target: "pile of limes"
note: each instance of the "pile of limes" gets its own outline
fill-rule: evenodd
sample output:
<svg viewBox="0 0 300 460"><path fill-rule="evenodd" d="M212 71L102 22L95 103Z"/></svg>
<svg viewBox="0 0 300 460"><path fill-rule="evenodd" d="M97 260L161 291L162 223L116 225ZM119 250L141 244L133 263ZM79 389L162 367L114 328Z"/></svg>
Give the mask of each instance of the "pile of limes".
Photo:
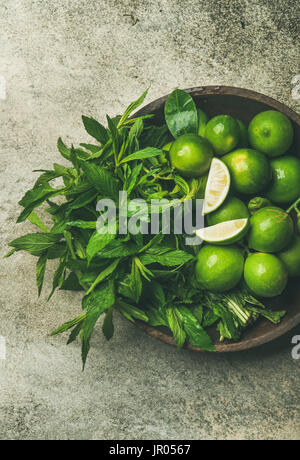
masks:
<svg viewBox="0 0 300 460"><path fill-rule="evenodd" d="M199 252L196 267L196 277L201 288L219 292L224 292L233 288L243 279L249 290L257 296L270 297L280 295L287 285L288 277L300 277L300 236L300 223L296 229L290 213L294 210L300 215L297 207L300 202L300 160L291 153L294 134L293 125L287 116L277 111L271 110L260 113L253 118L248 127L241 121L227 115L218 115L210 120L200 108L198 112L199 126L198 134L184 134L168 145L171 165L186 177L199 177L208 173L203 212L206 217L206 227L195 232L205 241Z"/></svg>

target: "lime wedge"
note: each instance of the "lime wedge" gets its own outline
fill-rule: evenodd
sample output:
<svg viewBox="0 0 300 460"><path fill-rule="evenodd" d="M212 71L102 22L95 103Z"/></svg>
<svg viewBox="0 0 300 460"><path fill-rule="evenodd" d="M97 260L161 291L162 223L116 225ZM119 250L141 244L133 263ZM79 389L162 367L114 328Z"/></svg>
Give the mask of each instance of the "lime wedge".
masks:
<svg viewBox="0 0 300 460"><path fill-rule="evenodd" d="M204 241L215 244L224 245L234 243L240 240L244 236L248 229L249 223L249 218L243 218L245 219L240 219L223 222L212 226L196 230L196 235Z"/></svg>
<svg viewBox="0 0 300 460"><path fill-rule="evenodd" d="M213 158L210 169L207 182L203 207L203 214L207 214L212 212L216 210L224 201L228 194L230 186L230 174L228 169L226 165L219 159Z"/></svg>

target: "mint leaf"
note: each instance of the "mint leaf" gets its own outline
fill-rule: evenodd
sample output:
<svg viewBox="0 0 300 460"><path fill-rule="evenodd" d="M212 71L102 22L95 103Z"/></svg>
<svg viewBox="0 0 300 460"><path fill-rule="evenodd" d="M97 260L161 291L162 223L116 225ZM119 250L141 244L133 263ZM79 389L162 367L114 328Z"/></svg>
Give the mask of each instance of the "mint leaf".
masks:
<svg viewBox="0 0 300 460"><path fill-rule="evenodd" d="M57 147L62 156L66 159L70 161L70 157L71 153L69 148L67 148L65 144L63 142L61 138L59 138L57 143Z"/></svg>
<svg viewBox="0 0 300 460"><path fill-rule="evenodd" d="M163 288L162 287L158 282L153 281L152 283L151 281L151 297L153 302L154 300L155 305L157 305L161 307L164 307L166 303L166 299Z"/></svg>
<svg viewBox="0 0 300 460"><path fill-rule="evenodd" d="M113 337L114 333L113 314L113 309L111 308L106 312L103 323L102 328L103 333L107 341L108 341Z"/></svg>
<svg viewBox="0 0 300 460"><path fill-rule="evenodd" d="M148 317L146 313L139 308L120 300L117 301L116 309L124 316L132 322L136 319L141 321L148 322Z"/></svg>
<svg viewBox="0 0 300 460"><path fill-rule="evenodd" d="M68 168L62 165L55 163L53 164L53 168L58 178L59 177L64 177L68 179L71 179L77 176L73 168Z"/></svg>
<svg viewBox="0 0 300 460"><path fill-rule="evenodd" d="M65 254L60 260L59 264L55 272L53 279L53 283L52 290L48 298L48 302L50 300L54 293L56 289L56 288L61 287L65 279L66 272L67 266L67 254Z"/></svg>
<svg viewBox="0 0 300 460"><path fill-rule="evenodd" d="M83 289L78 280L78 279L77 275L73 272L72 271L62 284L60 288L60 290L73 291L82 291Z"/></svg>
<svg viewBox="0 0 300 460"><path fill-rule="evenodd" d="M86 295L90 294L95 288L98 285L102 282L110 275L115 271L120 261L120 259L117 259L113 262L100 273L87 292Z"/></svg>
<svg viewBox="0 0 300 460"><path fill-rule="evenodd" d="M156 326L168 326L168 324L165 319L164 317L158 309L154 307L148 307L146 311L149 320L148 324L155 327Z"/></svg>
<svg viewBox="0 0 300 460"><path fill-rule="evenodd" d="M201 326L202 324L204 312L204 310L202 306L200 305L194 305L191 309L192 314L195 316L198 321Z"/></svg>
<svg viewBox="0 0 300 460"><path fill-rule="evenodd" d="M36 181L33 188L34 189L41 185L45 185L46 184L50 181L60 176L57 172L50 170L36 170L33 172L43 172Z"/></svg>
<svg viewBox="0 0 300 460"><path fill-rule="evenodd" d="M118 127L121 127L126 121L132 112L140 106L144 101L147 95L149 89L145 90L142 95L135 101L130 104L126 109L124 113L121 117L118 124Z"/></svg>
<svg viewBox="0 0 300 460"><path fill-rule="evenodd" d="M257 313L270 321L275 324L279 324L280 323L282 318L286 315L287 311L275 311L259 308L252 306L247 306L246 308L251 311Z"/></svg>
<svg viewBox="0 0 300 460"><path fill-rule="evenodd" d="M66 226L69 227L75 227L83 229L96 229L97 223L96 221L88 221L78 220L76 221L71 221L67 222Z"/></svg>
<svg viewBox="0 0 300 460"><path fill-rule="evenodd" d="M117 199L119 191L118 185L118 181L113 177L111 173L107 171L93 163L89 162L82 163L82 169L84 170L87 179L94 188L105 197L109 197L113 199Z"/></svg>
<svg viewBox="0 0 300 460"><path fill-rule="evenodd" d="M112 140L114 156L115 158L116 165L118 160L117 160L119 152L121 145L121 137L119 132L113 120L107 115L107 119L108 125L110 132Z"/></svg>
<svg viewBox="0 0 300 460"><path fill-rule="evenodd" d="M54 235L47 233L31 233L33 234L28 234L18 238L9 243L9 246L13 247L18 251L22 250L26 251L35 256L40 256L46 250L52 246L59 241L62 237L62 235Z"/></svg>
<svg viewBox="0 0 300 460"><path fill-rule="evenodd" d="M84 207L91 203L93 201L94 201L97 196L97 193L93 190L87 190L89 191L84 192L68 205L68 209L69 211L79 209Z"/></svg>
<svg viewBox="0 0 300 460"><path fill-rule="evenodd" d="M127 191L128 197L130 196L132 191L133 191L137 184L138 179L142 169L143 164L141 163L137 165L136 165L133 169L129 175L126 179L124 183L124 191Z"/></svg>
<svg viewBox="0 0 300 460"><path fill-rule="evenodd" d="M27 219L35 208L39 206L48 199L55 196L63 194L66 189L65 188L56 190L50 187L49 184L42 184L37 187L27 192L21 200L19 204L25 208L22 212L18 218L17 223L21 223Z"/></svg>
<svg viewBox="0 0 300 460"><path fill-rule="evenodd" d="M51 196L51 194L56 192L56 190L51 187L48 183L43 183L32 189L27 192L19 202L19 205L23 206L25 208L37 201L46 196Z"/></svg>
<svg viewBox="0 0 300 460"><path fill-rule="evenodd" d="M39 228L44 232L49 232L49 230L46 226L34 211L29 215L28 219L30 222Z"/></svg>
<svg viewBox="0 0 300 460"><path fill-rule="evenodd" d="M134 151L139 150L139 138L141 135L143 131L144 127L143 119L142 118L138 118L134 123L130 129L127 140L127 144L129 153L133 153Z"/></svg>
<svg viewBox="0 0 300 460"><path fill-rule="evenodd" d="M203 315L202 321L202 325L205 329L205 327L209 327L218 321L219 317L214 314L213 310L209 309L206 309ZM196 317L198 316L196 315L195 315Z"/></svg>
<svg viewBox="0 0 300 460"><path fill-rule="evenodd" d="M107 132L104 126L94 119L84 116L82 118L84 126L87 132L93 137L101 144L103 145L108 141L109 137Z"/></svg>
<svg viewBox="0 0 300 460"><path fill-rule="evenodd" d="M67 246L70 252L71 256L75 259L76 259L76 255L74 251L73 246L72 236L71 232L65 230L63 233L67 244Z"/></svg>
<svg viewBox="0 0 300 460"><path fill-rule="evenodd" d="M48 249L47 253L48 259L52 260L61 258L65 253L67 248L66 247L66 243L64 242L60 242L56 243Z"/></svg>
<svg viewBox="0 0 300 460"><path fill-rule="evenodd" d="M168 326L172 332L175 341L178 349L182 348L184 344L186 339L186 335L183 326L182 316L177 308L169 307L165 310L166 317L168 322Z"/></svg>
<svg viewBox="0 0 300 460"><path fill-rule="evenodd" d="M128 242L126 245L122 240L118 239L119 240L113 240L108 243L97 255L98 258L112 258L125 257L137 254L139 249L137 245L132 242Z"/></svg>
<svg viewBox="0 0 300 460"><path fill-rule="evenodd" d="M129 155L122 160L121 163L125 163L136 160L142 160L155 157L159 155L163 154L163 150L152 147L148 147L146 148L138 151Z"/></svg>
<svg viewBox="0 0 300 460"><path fill-rule="evenodd" d="M86 313L84 313L82 314L71 321L65 323L61 326L51 333L51 337L52 336L65 332L75 326L82 323L84 320L86 316Z"/></svg>
<svg viewBox="0 0 300 460"><path fill-rule="evenodd" d="M169 138L169 134L168 127L165 125L161 126L154 126L146 127L140 137L140 143L142 147L152 146L153 147L161 148L168 142Z"/></svg>
<svg viewBox="0 0 300 460"><path fill-rule="evenodd" d="M233 340L238 340L241 335L241 329L239 323L237 322L237 318L219 299L210 293L209 294L212 298L209 304L213 311L214 315L221 319L220 320L217 327L220 332L221 338L225 338Z"/></svg>
<svg viewBox="0 0 300 460"><path fill-rule="evenodd" d="M87 150L88 150L93 154L99 153L100 149L99 145L95 145L91 144L81 143L80 145L83 147Z"/></svg>
<svg viewBox="0 0 300 460"><path fill-rule="evenodd" d="M92 236L89 241L86 250L87 258L89 263L90 263L94 256L98 253L111 241L116 237L116 235L108 232L106 233L99 233L97 230Z"/></svg>
<svg viewBox="0 0 300 460"><path fill-rule="evenodd" d="M101 284L99 288L91 293L86 299L85 306L87 310L85 319L83 324L82 331L82 353L83 369L85 366L87 357L90 347L90 339L96 323L101 315L112 306L114 305L115 299L114 286L112 282L107 282L102 284Z"/></svg>
<svg viewBox="0 0 300 460"><path fill-rule="evenodd" d="M71 332L69 338L67 342L67 346L68 345L74 342L80 333L82 328L82 323L78 323Z"/></svg>
<svg viewBox="0 0 300 460"><path fill-rule="evenodd" d="M204 329L201 326L199 322L196 317L192 314L190 310L186 307L182 306L178 308L182 316L183 326L188 338L189 343L194 346L202 349L208 351L216 351L215 347L213 344L211 339Z"/></svg>
<svg viewBox="0 0 300 460"><path fill-rule="evenodd" d="M38 296L42 295L41 294L44 278L46 268L47 258L47 252L46 252L42 254L38 260L36 267L36 276L38 291Z"/></svg>
<svg viewBox="0 0 300 460"><path fill-rule="evenodd" d="M13 249L9 251L4 257L4 258L8 258L12 256L16 251L17 253L17 250L15 249Z"/></svg>
<svg viewBox="0 0 300 460"><path fill-rule="evenodd" d="M181 250L166 250L166 248L154 247L150 248L144 253L140 257L141 261L144 265L148 265L154 263L158 263L161 265L173 267L173 266L182 265L195 259L193 255Z"/></svg>
<svg viewBox="0 0 300 460"><path fill-rule="evenodd" d="M139 269L136 263L135 264L135 259L133 259L132 264L130 279L129 287L130 287L132 293L132 297L137 304L139 300L142 292L142 287L143 287L142 283L141 276Z"/></svg>

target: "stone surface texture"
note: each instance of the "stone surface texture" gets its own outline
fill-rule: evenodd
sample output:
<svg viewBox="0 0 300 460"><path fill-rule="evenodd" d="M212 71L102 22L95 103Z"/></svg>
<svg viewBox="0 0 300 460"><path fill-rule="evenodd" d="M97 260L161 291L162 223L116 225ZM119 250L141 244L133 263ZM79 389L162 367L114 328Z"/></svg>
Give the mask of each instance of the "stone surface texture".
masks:
<svg viewBox="0 0 300 460"><path fill-rule="evenodd" d="M81 123L81 114L90 115L104 122L106 113L116 115L150 84L148 102L175 89L210 84L239 86L263 92L300 112L300 94L293 87L292 79L300 73L300 2L293 0L117 0L7 0L0 3L0 75L6 80L6 99L0 99L0 335L6 338L7 360L0 360L0 439L26 440L31 439L163 439L170 440L199 439L300 439L299 375L300 361L291 359L291 337L300 333L299 328L277 341L257 350L228 355L203 354L176 350L150 338L121 318L116 319L116 337L108 344L101 333L101 323L97 327L85 373L81 372L79 342L66 347L66 336L51 338L49 332L80 311L80 295L60 291L47 304L51 267L47 277L45 293L38 300L35 285L35 259L21 252L6 261L2 258L11 239L30 231L31 224L15 225L20 210L17 203L37 175L31 170L50 167L61 159L55 147L58 136L75 144L90 140Z"/></svg>

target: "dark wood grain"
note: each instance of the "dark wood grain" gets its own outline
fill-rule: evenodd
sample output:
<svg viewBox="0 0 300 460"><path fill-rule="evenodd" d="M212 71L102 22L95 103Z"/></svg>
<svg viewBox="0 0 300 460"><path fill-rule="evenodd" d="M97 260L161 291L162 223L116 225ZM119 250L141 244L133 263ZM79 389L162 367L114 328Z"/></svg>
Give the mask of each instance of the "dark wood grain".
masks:
<svg viewBox="0 0 300 460"><path fill-rule="evenodd" d="M198 107L202 108L210 117L220 114L228 114L240 119L248 124L253 117L261 111L273 109L280 111L288 116L293 122L295 133L294 142L290 152L300 157L300 115L281 103L260 93L244 89L225 86L203 86L185 90L192 95ZM227 341L220 343L218 339L218 333L215 328L211 328L209 332L213 339L218 352L234 352L249 349L267 343L284 334L300 323L300 280L292 280L289 284L283 295L264 303L275 309L285 309L289 312L279 325L275 325L266 320L261 319L258 323L246 330L240 342ZM156 114L154 119L157 124L164 122L164 104L168 96L167 94L144 107L135 115ZM144 323L137 321L136 325L147 334L169 345L176 346L174 341L166 329L151 327ZM185 345L189 350L203 351L191 345Z"/></svg>

